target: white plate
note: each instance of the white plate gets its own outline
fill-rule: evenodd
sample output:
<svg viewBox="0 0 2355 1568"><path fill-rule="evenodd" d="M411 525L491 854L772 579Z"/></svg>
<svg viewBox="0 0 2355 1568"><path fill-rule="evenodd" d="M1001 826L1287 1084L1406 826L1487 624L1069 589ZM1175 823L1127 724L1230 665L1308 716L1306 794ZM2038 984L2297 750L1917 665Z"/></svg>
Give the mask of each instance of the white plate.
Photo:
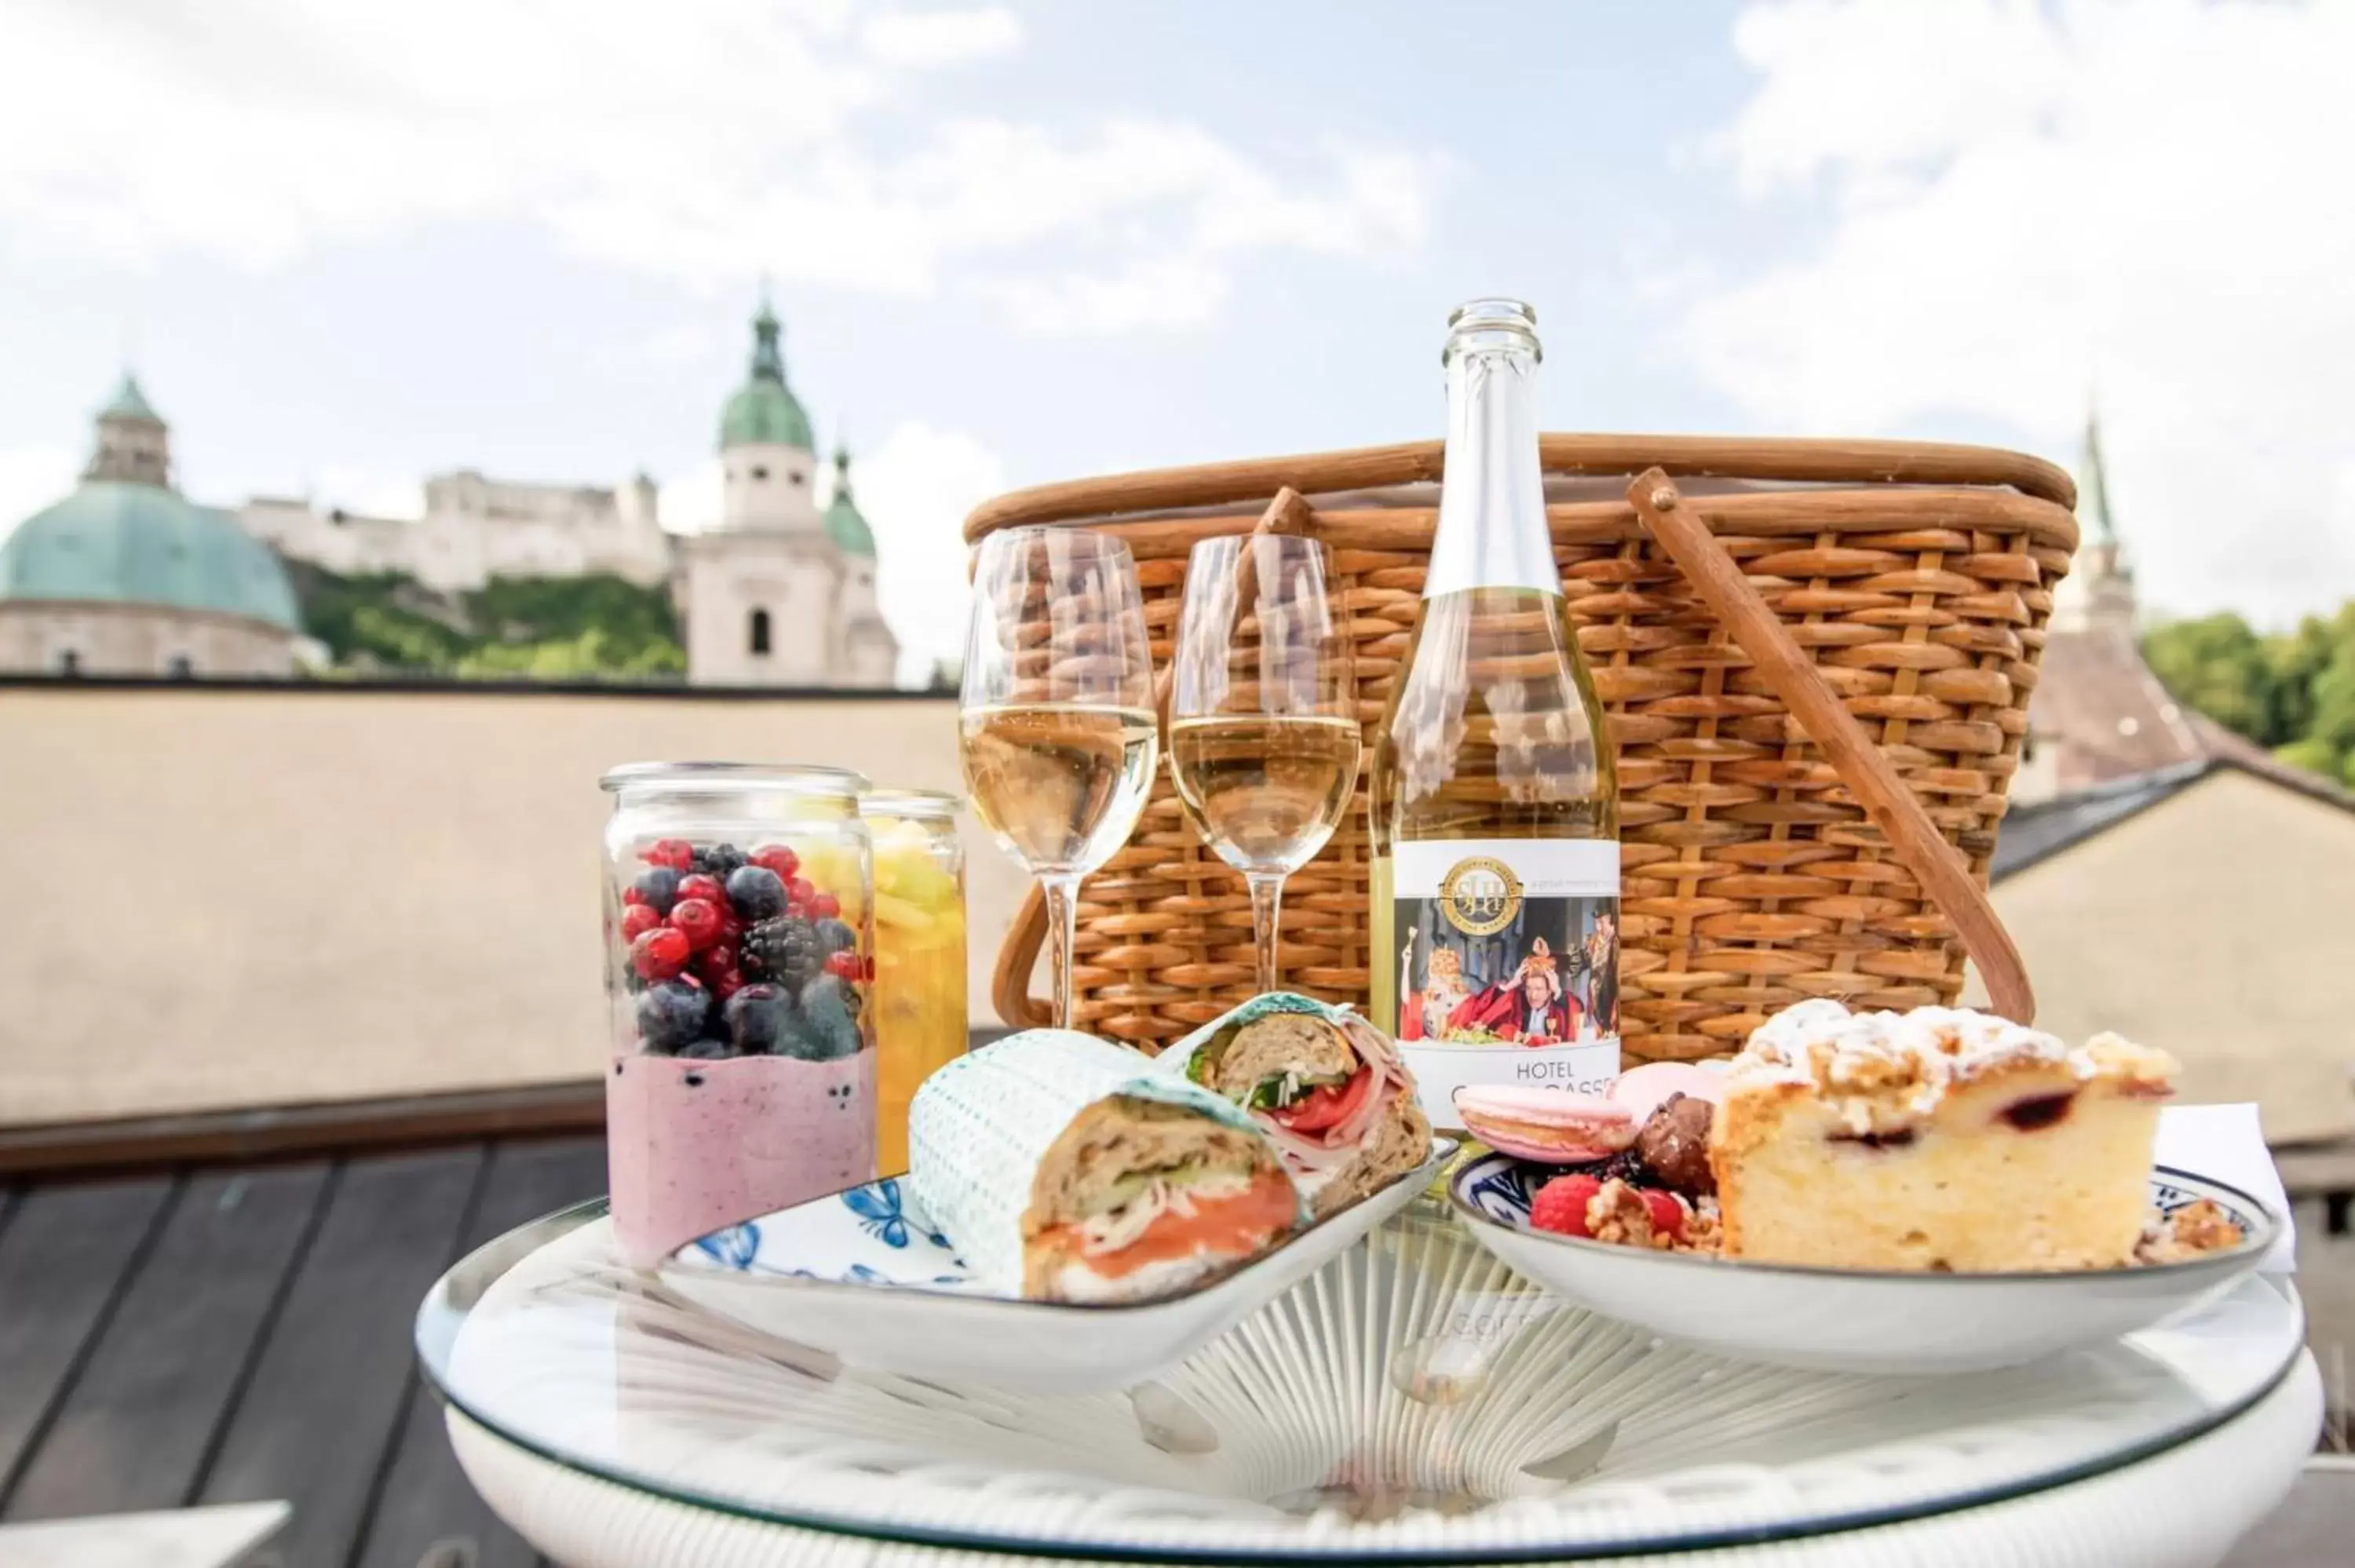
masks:
<svg viewBox="0 0 2355 1568"><path fill-rule="evenodd" d="M1389 1186L1302 1232L1258 1261L1190 1293L1138 1304L1085 1305L1029 1301L994 1291L973 1277L947 1240L909 1206L909 1187L894 1178L783 1211L704 1238L666 1259L658 1276L669 1292L783 1340L831 1353L850 1365L910 1376L986 1383L1039 1392L1082 1392L1132 1387L1169 1369L1343 1252L1425 1189L1456 1145L1452 1139L1435 1138L1427 1161Z"/></svg>
<svg viewBox="0 0 2355 1568"><path fill-rule="evenodd" d="M2013 1274L1932 1274L1801 1267L1655 1251L1537 1231L1529 1224L1529 1177L1549 1178L1552 1171L1494 1152L1466 1163L1449 1182L1450 1200L1477 1239L1513 1269L1571 1301L1679 1342L1736 1359L1823 1372L1890 1374L1946 1374L2019 1365L2066 1350L2100 1344L2213 1302L2256 1266L2279 1228L2279 1220L2256 1200L2222 1182L2162 1167L2151 1178L2152 1202L2165 1213L2205 1197L2224 1207L2246 1233L2242 1245L2171 1264L2115 1269Z"/></svg>

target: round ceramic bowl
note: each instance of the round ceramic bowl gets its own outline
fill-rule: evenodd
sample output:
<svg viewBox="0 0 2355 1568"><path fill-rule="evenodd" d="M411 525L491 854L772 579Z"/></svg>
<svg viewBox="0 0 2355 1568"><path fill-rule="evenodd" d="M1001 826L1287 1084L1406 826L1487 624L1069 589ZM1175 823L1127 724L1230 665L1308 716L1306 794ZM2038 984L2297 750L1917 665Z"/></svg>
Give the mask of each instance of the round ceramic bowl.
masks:
<svg viewBox="0 0 2355 1568"><path fill-rule="evenodd" d="M1529 1223L1532 1193L1553 1171L1493 1152L1461 1165L1448 1185L1453 1206L1480 1243L1508 1266L1563 1298L1686 1345L1742 1360L1819 1372L1909 1375L1958 1373L2019 1365L2066 1350L2101 1344L2210 1303L2254 1268L2280 1229L2280 1218L2238 1188L2163 1167L2151 1176L2152 1204L2164 1214L2204 1198L2222 1207L2243 1229L2242 1245L2179 1262L2115 1269L2037 1273L1941 1274L1849 1270L1753 1263L1604 1243L1537 1230Z"/></svg>

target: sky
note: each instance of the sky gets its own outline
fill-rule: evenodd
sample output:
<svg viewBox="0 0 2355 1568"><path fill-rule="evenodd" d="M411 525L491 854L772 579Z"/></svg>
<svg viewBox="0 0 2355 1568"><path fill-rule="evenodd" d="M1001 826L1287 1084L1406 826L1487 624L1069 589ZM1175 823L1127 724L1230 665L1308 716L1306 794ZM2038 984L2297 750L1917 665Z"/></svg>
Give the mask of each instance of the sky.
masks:
<svg viewBox="0 0 2355 1568"><path fill-rule="evenodd" d="M1482 292L1529 299L1546 344L1546 428L1902 437L1996 442L2074 463L2095 400L2116 516L2149 608L2165 616L2232 609L2275 627L2355 595L2355 225L2345 196L2355 116L2355 4L2174 0L1686 0L1651 6L1592 0L1352 0L855 4L847 0L422 0L368 8L325 0L0 0L0 530L64 493L87 450L89 418L126 363L171 423L183 488L213 505L289 493L374 512L414 508L426 474L469 466L503 478L597 484L653 473L671 526L691 528L715 511L718 410L742 374L762 278L784 320L787 373L828 447L842 438L879 543L879 590L912 678L962 646L962 515L1007 487L1142 467L1426 438L1443 429L1437 352L1449 306Z"/></svg>

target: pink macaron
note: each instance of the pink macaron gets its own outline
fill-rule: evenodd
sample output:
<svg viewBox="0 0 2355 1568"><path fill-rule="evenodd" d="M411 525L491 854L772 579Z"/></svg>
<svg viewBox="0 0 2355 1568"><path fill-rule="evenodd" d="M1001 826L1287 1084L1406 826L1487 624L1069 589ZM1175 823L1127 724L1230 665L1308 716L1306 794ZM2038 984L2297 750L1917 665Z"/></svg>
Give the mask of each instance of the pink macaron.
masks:
<svg viewBox="0 0 2355 1568"><path fill-rule="evenodd" d="M1641 1065L1621 1074L1608 1089L1608 1098L1629 1111L1639 1128L1663 1102L1677 1094L1721 1105L1723 1090L1721 1075L1689 1063L1657 1062Z"/></svg>
<svg viewBox="0 0 2355 1568"><path fill-rule="evenodd" d="M1467 1131L1497 1151L1548 1164L1575 1164L1602 1160L1631 1146L1642 1124L1627 1107L1603 1097L1558 1089L1521 1086L1466 1085L1455 1089L1452 1100Z"/></svg>

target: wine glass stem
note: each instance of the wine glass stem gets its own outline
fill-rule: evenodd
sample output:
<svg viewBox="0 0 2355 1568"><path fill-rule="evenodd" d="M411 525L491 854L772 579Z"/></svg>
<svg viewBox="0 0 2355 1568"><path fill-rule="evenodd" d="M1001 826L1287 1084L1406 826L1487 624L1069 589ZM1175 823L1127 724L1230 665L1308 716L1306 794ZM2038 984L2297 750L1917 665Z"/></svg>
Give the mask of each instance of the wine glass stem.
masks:
<svg viewBox="0 0 2355 1568"><path fill-rule="evenodd" d="M1076 1028L1071 972L1076 935L1076 895L1080 878L1072 875L1051 875L1039 878L1046 906L1050 943L1050 965L1053 991L1053 1021L1056 1027L1067 1030Z"/></svg>
<svg viewBox="0 0 2355 1568"><path fill-rule="evenodd" d="M1257 989L1261 993L1279 989L1277 948L1281 896L1284 878L1282 873L1246 873L1252 905Z"/></svg>

